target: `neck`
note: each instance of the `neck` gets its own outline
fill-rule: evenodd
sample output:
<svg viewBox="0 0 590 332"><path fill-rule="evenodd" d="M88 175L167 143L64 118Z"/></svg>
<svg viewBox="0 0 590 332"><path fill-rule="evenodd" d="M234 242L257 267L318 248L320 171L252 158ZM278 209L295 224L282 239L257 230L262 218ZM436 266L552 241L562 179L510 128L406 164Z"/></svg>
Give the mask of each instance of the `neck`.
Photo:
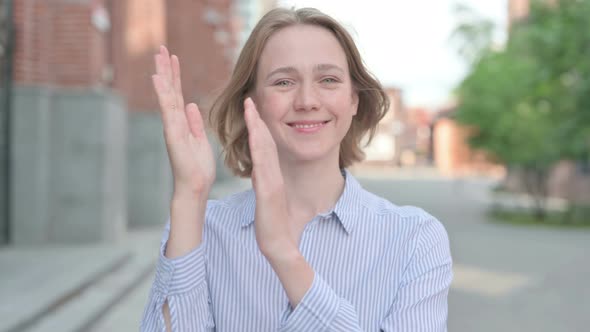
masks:
<svg viewBox="0 0 590 332"><path fill-rule="evenodd" d="M339 168L338 160L327 165L326 162L323 162L294 164L290 162L281 163L281 171L284 179L285 189L288 201L289 210L294 215L309 219L320 213L324 213L333 208L341 195L344 188L345 181Z"/></svg>

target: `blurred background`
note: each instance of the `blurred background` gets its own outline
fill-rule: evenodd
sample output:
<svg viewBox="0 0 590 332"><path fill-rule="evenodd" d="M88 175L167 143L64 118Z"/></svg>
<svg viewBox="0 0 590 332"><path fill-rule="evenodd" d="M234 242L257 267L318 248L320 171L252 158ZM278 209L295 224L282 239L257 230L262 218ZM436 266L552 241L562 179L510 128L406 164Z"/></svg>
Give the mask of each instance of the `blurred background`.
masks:
<svg viewBox="0 0 590 332"><path fill-rule="evenodd" d="M383 82L392 103L372 142L365 149L367 161L350 168L366 188L400 205L418 205L441 219L451 238L455 275L449 298L449 331L588 331L590 320L590 166L590 0L341 1L329 0L0 0L0 331L137 331L153 276L161 233L168 214L171 180L156 97L152 89L153 56L163 44L181 59L185 100L197 102L205 112L228 78L241 47L259 18L274 6L317 7L341 21L352 33L370 70ZM249 181L232 177L224 167L218 143L218 179L210 196L217 198L249 187Z"/></svg>

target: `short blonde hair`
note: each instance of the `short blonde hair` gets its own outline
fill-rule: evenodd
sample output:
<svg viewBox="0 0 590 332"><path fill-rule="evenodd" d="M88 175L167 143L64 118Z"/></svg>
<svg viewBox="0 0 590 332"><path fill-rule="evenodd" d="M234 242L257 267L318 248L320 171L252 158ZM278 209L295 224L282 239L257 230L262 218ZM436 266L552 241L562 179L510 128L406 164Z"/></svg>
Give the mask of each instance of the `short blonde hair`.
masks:
<svg viewBox="0 0 590 332"><path fill-rule="evenodd" d="M314 8L289 9L283 8L276 8L265 14L255 27L245 44L239 56L233 73L228 84L213 104L209 114L210 125L218 137L225 153L225 163L235 175L250 177L253 168L248 143L248 133L244 118L244 101L255 87L258 62L264 47L270 36L279 30L294 25L309 25L322 27L332 32L344 50L347 60L354 91L358 93L358 112L353 118L351 127L340 144L339 168L349 167L352 163L365 159L360 143L366 135L368 144L374 135L377 125L389 108L389 100L379 81L370 74L363 64L360 54L351 36L342 25L329 16Z"/></svg>

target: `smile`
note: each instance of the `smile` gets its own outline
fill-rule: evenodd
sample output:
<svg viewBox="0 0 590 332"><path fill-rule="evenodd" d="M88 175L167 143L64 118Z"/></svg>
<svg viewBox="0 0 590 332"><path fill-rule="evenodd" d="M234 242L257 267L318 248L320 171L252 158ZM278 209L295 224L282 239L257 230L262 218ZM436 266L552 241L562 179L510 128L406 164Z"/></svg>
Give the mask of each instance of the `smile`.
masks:
<svg viewBox="0 0 590 332"><path fill-rule="evenodd" d="M309 133L312 132L316 132L322 128L328 123L330 122L329 120L327 121L305 121L289 123L288 125L293 128L299 132Z"/></svg>

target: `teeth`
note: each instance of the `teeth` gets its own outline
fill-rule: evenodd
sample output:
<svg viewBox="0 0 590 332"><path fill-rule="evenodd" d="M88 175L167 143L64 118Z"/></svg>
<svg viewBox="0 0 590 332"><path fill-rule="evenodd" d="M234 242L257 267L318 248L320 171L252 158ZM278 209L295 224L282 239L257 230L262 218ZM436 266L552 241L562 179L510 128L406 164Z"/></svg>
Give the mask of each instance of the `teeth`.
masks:
<svg viewBox="0 0 590 332"><path fill-rule="evenodd" d="M318 127L322 125L322 123L318 123L314 124L295 124L294 127L297 128L311 128Z"/></svg>

